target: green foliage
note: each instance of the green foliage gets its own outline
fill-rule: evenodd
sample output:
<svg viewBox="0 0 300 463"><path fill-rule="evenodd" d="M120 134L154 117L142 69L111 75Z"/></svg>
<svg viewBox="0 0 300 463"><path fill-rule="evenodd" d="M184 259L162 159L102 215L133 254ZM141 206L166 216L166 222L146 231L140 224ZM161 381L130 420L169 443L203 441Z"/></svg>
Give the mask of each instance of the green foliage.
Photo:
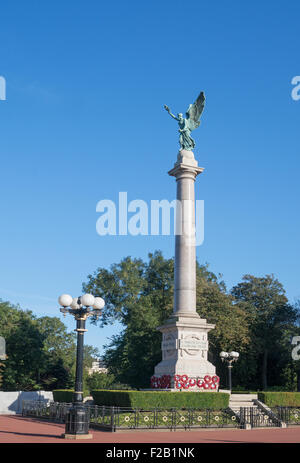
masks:
<svg viewBox="0 0 300 463"><path fill-rule="evenodd" d="M229 293L220 275L216 275L208 269L208 265L197 264L197 310L200 316L216 326L209 334L209 360L214 364L221 379L221 388L227 385L227 366L220 361L219 354L221 350L236 350L241 354L232 371L233 385L238 384L238 390L268 390L272 388L289 391L300 391L300 362L292 359L291 336L300 335L298 320L300 302L290 305L282 285L272 274L261 277L246 275ZM172 315L173 299L174 259L164 259L160 252L149 254L147 262L128 257L106 269L99 268L83 286L83 290L105 298L106 304L100 322L101 326L118 320L124 327L118 335L112 337L109 345L105 346L104 360L111 375L88 378L87 369L99 352L91 346L84 347L84 388L91 389L149 388L155 365L161 361L161 333L156 329ZM26 311L0 300L0 335L6 339L7 358L0 366L0 385L3 390L71 389L74 385L76 350L76 338L74 333L67 333L65 325L56 317L35 317L31 311Z"/></svg>
<svg viewBox="0 0 300 463"><path fill-rule="evenodd" d="M227 366L220 361L219 354L221 350L236 350L241 354L232 371L233 384L239 384L241 389L251 390L266 389L269 384L300 390L300 361L296 362L291 359L290 337L300 333L297 321L300 305L289 305L283 286L272 274L261 278L248 275L228 292L220 274L216 275L208 269L208 265L197 265L197 310L200 316L216 326L209 333L209 359L216 367L221 380L221 387L227 387ZM120 334L111 338L110 344L105 347L104 361L119 382L128 384L136 388L147 388L155 366L161 359L161 333L156 329L171 316L173 305L173 289L174 267L173 259L164 259L160 252L151 253L147 262L127 257L118 264L113 264L109 270L100 268L92 275L88 275L88 281L83 286L83 290L103 297L107 301L102 324L112 323L116 320L120 321L124 328Z"/></svg>
<svg viewBox="0 0 300 463"><path fill-rule="evenodd" d="M298 311L296 307L289 304L282 284L272 275L267 275L259 278L252 275L245 275L242 282L232 288L231 293L235 300L244 305L244 310L248 315L250 321L249 326L252 343L252 348L248 355L244 357L248 365L256 364L255 377L261 376L260 388L267 389L269 381L277 383L278 379L278 364L283 356L284 352L282 343L285 332L294 327L298 316ZM273 372L275 372L275 376L271 377Z"/></svg>
<svg viewBox="0 0 300 463"><path fill-rule="evenodd" d="M100 372L95 372L90 375L87 376L85 381L86 387L89 391L91 391L95 389L106 389L110 388L113 384L115 380L115 379L114 375L106 373Z"/></svg>
<svg viewBox="0 0 300 463"><path fill-rule="evenodd" d="M43 337L38 329L31 311L22 311L14 307L7 303L0 303L0 327L1 334L6 340L7 361L5 359L5 368L3 372L3 379L2 381L4 390L31 390L38 389L39 373L44 361L44 357L42 349L43 345Z"/></svg>
<svg viewBox="0 0 300 463"><path fill-rule="evenodd" d="M210 409L216 410L228 407L229 401L229 394L225 393L211 392L187 392L183 391L179 392L170 392L166 391L162 392L156 391L124 391L102 390L94 390L92 394L95 404L100 405L125 407L142 409L146 410L148 409L159 408L163 409L174 408L180 409L185 408Z"/></svg>
<svg viewBox="0 0 300 463"><path fill-rule="evenodd" d="M53 393L53 398L54 402L72 403L73 399L73 395L74 391L73 389L58 389L52 391ZM88 390L84 390L83 392L83 396L84 398L90 395Z"/></svg>
<svg viewBox="0 0 300 463"><path fill-rule="evenodd" d="M201 266L197 263L197 311L202 318L206 318L209 323L215 324L215 328L209 332L209 359L217 367L217 372L221 379L221 386L225 387L227 384L227 366L220 361L219 353L224 350L229 351L234 350L240 352L240 358L238 364L241 378L249 377L250 374L255 375L255 366L250 364L244 365L243 360L248 351L251 341L249 325L250 325L250 319L242 304L237 303L232 295L228 294L220 275L218 277L208 270L208 265ZM237 369L235 364L233 371L233 382L237 374ZM240 377L237 378L240 384Z"/></svg>
<svg viewBox="0 0 300 463"><path fill-rule="evenodd" d="M61 389L59 390L53 390L53 398L54 402L71 403L72 403L73 399L74 390Z"/></svg>
<svg viewBox="0 0 300 463"><path fill-rule="evenodd" d="M76 352L75 333L67 333L66 326L56 317L35 317L31 311L25 311L7 302L0 301L0 336L4 336L6 343L7 359L1 363L5 366L1 368L1 388L6 391L25 390L50 390L58 388L71 388L74 383ZM98 351L90 346L85 346L84 355L85 366L89 366Z"/></svg>
<svg viewBox="0 0 300 463"><path fill-rule="evenodd" d="M292 392L288 386L270 386L263 392Z"/></svg>
<svg viewBox="0 0 300 463"><path fill-rule="evenodd" d="M270 407L280 406L284 406L299 407L300 405L300 392L269 392L263 391L258 393L258 400L262 401L265 404Z"/></svg>
<svg viewBox="0 0 300 463"><path fill-rule="evenodd" d="M105 362L118 381L140 388L149 387L154 367L161 359L161 333L156 329L172 315L173 301L173 291L174 263L173 259L164 259L160 251L150 255L147 263L128 257L108 270L99 268L94 275L89 275L87 283L83 286L83 290L104 297L107 302L107 306L104 310L104 324L118 319L124 326L124 330L118 335L113 337L110 344L106 348L104 358ZM248 315L237 306L233 304L233 297L227 294L224 282L218 277L208 270L208 266L197 265L197 306L199 314L203 317L207 317L209 322L216 323L216 329L210 332L211 353L219 364L219 369L225 368L220 363L218 353L225 348L237 349L241 352L245 351L250 341L248 333Z"/></svg>
<svg viewBox="0 0 300 463"><path fill-rule="evenodd" d="M67 333L65 325L56 317L46 317L48 316L36 319L36 324L38 329L42 336L43 340L42 353L43 351L44 361L39 370L39 382L44 390L49 390L65 387L71 387L73 383L75 354L75 338L74 333Z"/></svg>
<svg viewBox="0 0 300 463"><path fill-rule="evenodd" d="M161 253L149 254L149 263L145 263L138 259L125 258L118 264L113 265L110 270L98 269L94 276L90 275L88 283L84 285L83 290L104 297L107 305L103 311L103 324L117 320L121 321L125 328L119 335L112 337L112 342L106 349L104 361L118 382L128 384L132 387L148 387L153 371L154 365L160 361L161 351L161 335L156 329L172 313L173 287L173 260L164 260Z"/></svg>

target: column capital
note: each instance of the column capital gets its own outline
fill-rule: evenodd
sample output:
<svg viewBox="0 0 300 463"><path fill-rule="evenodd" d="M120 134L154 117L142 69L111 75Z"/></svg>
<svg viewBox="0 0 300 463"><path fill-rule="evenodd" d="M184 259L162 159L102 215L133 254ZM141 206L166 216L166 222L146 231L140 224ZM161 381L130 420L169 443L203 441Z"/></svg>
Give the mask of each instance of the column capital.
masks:
<svg viewBox="0 0 300 463"><path fill-rule="evenodd" d="M194 158L194 154L192 151L184 150L180 150L177 156L177 161L174 165L173 169L168 172L169 175L176 177L176 179L184 177L188 177L194 180L197 176L204 171L204 168L198 166L198 161Z"/></svg>
<svg viewBox="0 0 300 463"><path fill-rule="evenodd" d="M204 170L204 168L181 163L176 163L173 168L167 173L171 176L173 176L177 179L184 177L188 177L194 180L196 179L197 175L201 174Z"/></svg>

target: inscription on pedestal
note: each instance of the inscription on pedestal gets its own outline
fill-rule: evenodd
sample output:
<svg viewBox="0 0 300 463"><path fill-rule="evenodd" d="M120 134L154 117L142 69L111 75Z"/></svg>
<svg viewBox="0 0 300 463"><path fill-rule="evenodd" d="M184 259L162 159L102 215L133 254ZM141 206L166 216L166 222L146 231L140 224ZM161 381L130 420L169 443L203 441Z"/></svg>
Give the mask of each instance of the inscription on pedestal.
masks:
<svg viewBox="0 0 300 463"><path fill-rule="evenodd" d="M208 350L208 342L206 341L195 340L187 339L180 339L179 342L179 347L180 349L191 350Z"/></svg>
<svg viewBox="0 0 300 463"><path fill-rule="evenodd" d="M173 339L175 340L171 340L163 341L161 345L163 350L185 349L186 350L208 350L208 343L209 342L205 341L186 339L178 339L180 340Z"/></svg>

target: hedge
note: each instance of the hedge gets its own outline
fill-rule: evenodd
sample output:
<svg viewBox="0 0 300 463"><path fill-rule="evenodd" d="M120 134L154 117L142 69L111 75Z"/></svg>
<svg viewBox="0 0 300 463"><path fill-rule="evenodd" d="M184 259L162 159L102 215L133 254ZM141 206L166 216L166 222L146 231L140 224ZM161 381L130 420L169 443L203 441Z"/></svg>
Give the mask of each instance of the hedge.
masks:
<svg viewBox="0 0 300 463"><path fill-rule="evenodd" d="M128 391L106 390L93 390L91 394L96 405L115 406L130 408L147 409L159 408L164 409L175 408L180 409L185 408L208 409L217 410L227 408L229 404L229 393L211 392L187 392L183 391L179 392L172 392L166 391L162 392L156 391Z"/></svg>
<svg viewBox="0 0 300 463"><path fill-rule="evenodd" d="M53 395L53 398L54 402L61 402L68 403L72 403L73 399L73 395L74 391L65 389L66 390L60 389L62 390L54 390L52 391Z"/></svg>
<svg viewBox="0 0 300 463"><path fill-rule="evenodd" d="M300 406L300 392L271 392L263 391L258 393L258 399L265 404L270 407L281 406L292 406L296 407Z"/></svg>

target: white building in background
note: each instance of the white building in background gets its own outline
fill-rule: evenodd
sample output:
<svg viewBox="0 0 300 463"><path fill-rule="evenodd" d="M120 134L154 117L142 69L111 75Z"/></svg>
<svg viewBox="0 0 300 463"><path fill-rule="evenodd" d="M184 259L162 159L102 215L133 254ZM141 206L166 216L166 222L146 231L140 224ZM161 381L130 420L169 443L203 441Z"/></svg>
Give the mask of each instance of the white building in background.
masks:
<svg viewBox="0 0 300 463"><path fill-rule="evenodd" d="M90 375L96 372L100 373L104 373L106 374L108 373L108 369L105 366L104 362L100 359L97 359L92 362L92 367L88 369L88 374Z"/></svg>

